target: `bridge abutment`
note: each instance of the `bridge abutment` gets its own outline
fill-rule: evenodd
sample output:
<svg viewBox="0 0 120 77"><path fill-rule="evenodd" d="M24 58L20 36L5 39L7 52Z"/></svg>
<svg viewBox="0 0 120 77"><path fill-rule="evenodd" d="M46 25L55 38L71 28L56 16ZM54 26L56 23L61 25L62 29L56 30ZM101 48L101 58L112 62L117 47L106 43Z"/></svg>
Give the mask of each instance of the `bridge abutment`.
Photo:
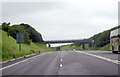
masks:
<svg viewBox="0 0 120 77"><path fill-rule="evenodd" d="M46 46L50 48L52 46L50 44L46 44Z"/></svg>

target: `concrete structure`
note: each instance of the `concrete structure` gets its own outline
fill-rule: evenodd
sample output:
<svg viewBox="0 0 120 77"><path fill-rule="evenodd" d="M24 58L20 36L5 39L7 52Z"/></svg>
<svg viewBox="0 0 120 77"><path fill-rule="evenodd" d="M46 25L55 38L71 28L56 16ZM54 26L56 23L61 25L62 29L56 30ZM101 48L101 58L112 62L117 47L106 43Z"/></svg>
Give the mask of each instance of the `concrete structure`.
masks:
<svg viewBox="0 0 120 77"><path fill-rule="evenodd" d="M85 45L86 43L90 43L91 41L87 39L82 39L78 40L56 40L44 41L44 43L49 45L50 48L50 44L65 43L81 43L83 48L84 49L85 49Z"/></svg>
<svg viewBox="0 0 120 77"><path fill-rule="evenodd" d="M89 43L91 41L87 39L81 39L79 40L56 40L44 41L45 44L50 44L63 43Z"/></svg>

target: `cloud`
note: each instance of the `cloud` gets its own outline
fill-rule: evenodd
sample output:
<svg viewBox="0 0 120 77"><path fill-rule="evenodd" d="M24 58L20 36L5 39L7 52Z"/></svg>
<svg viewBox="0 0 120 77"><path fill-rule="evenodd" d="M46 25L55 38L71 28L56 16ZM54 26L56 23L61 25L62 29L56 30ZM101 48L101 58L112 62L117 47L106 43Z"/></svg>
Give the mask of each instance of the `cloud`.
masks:
<svg viewBox="0 0 120 77"><path fill-rule="evenodd" d="M2 9L3 17L3 21L11 22L13 24L27 23L31 25L32 26L43 35L44 40L54 40L75 39L88 38L94 35L95 34L111 28L118 25L117 16L118 18L118 0L77 0L70 0L60 1L52 0L52 2L49 2L45 0L47 2L40 1L42 2L4 2L3 5L3 11Z"/></svg>

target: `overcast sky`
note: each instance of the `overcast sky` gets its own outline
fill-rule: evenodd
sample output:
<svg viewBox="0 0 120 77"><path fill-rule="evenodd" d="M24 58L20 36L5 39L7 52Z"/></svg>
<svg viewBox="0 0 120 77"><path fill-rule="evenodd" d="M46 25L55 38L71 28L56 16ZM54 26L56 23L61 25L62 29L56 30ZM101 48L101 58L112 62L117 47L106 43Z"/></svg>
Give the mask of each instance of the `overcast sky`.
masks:
<svg viewBox="0 0 120 77"><path fill-rule="evenodd" d="M16 24L25 23L30 25L36 29L37 31L41 33L44 40L55 40L74 39L79 39L88 38L98 33L116 26L118 25L118 1L120 0L38 0L18 0L19 2L14 1L16 0L3 0L2 7L2 22L9 22L12 24ZM10 2L11 1L13 2Z"/></svg>

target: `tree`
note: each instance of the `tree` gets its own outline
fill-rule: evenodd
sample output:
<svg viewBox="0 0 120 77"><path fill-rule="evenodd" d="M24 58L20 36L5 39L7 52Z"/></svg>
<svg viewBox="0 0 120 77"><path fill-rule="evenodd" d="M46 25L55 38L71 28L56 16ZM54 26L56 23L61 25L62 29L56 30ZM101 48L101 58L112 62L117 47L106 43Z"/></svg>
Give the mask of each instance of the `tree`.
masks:
<svg viewBox="0 0 120 77"><path fill-rule="evenodd" d="M7 23L5 22L3 23L2 24L2 30L6 31L7 32L8 32L10 24L11 23Z"/></svg>
<svg viewBox="0 0 120 77"><path fill-rule="evenodd" d="M21 23L23 24L19 24L25 28L25 29L29 34L29 36L33 43L34 42L43 42L43 40L41 34L38 32L33 28L29 25L27 24Z"/></svg>
<svg viewBox="0 0 120 77"><path fill-rule="evenodd" d="M120 28L120 24L119 26L117 26L109 30L107 30L98 34L95 35L88 39L94 40L95 41L94 45L96 46L94 47L102 47L110 43L110 32L113 30Z"/></svg>
<svg viewBox="0 0 120 77"><path fill-rule="evenodd" d="M12 36L15 40L16 38L16 34L19 33L24 33L24 35L25 43L30 44L31 40L30 41L29 35L26 31L23 26L18 25L14 25L10 27L8 32L10 36Z"/></svg>

